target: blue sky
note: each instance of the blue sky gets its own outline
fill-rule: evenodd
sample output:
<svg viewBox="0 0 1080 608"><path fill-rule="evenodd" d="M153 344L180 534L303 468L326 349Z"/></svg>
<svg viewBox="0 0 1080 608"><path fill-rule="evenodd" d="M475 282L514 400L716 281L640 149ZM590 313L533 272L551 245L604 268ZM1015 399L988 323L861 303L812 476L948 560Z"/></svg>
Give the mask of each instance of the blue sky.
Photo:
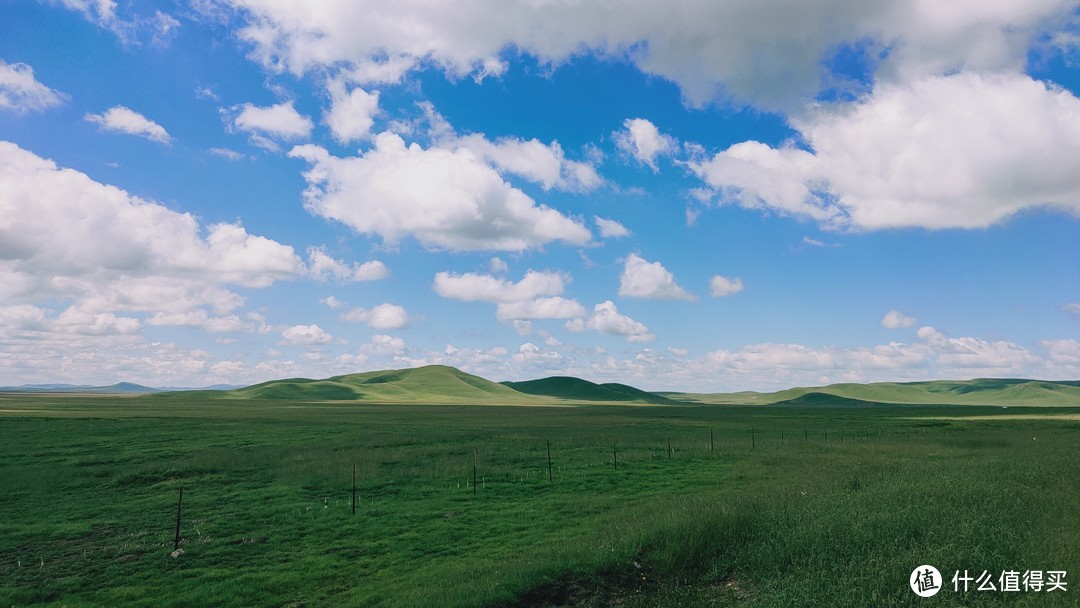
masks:
<svg viewBox="0 0 1080 608"><path fill-rule="evenodd" d="M158 386L231 384L443 363L498 380L565 374L656 389L761 390L836 382L986 377L1080 378L1080 10L1075 0L1007 1L941 6L897 0L758 3L750 0L595 3L481 1L468 3L247 0L62 0L35 2L0 1L0 385L53 382L105 384L123 380Z"/></svg>

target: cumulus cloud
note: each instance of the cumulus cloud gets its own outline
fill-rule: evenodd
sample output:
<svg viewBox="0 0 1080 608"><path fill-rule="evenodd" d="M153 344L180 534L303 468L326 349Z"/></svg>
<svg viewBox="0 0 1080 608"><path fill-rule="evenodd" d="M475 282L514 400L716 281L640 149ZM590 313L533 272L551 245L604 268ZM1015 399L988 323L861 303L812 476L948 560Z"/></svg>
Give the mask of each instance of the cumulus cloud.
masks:
<svg viewBox="0 0 1080 608"><path fill-rule="evenodd" d="M543 190L557 190L575 192L588 192L600 186L605 182L594 167L599 161L587 152L588 161L579 161L568 158L558 141L544 143L535 138L526 140L517 137L505 136L492 140L482 133L459 134L449 122L435 108L433 104L425 101L417 104L421 111L421 116L410 122L394 122L391 129L400 133L423 133L433 147L451 151L467 151L501 175L512 175L540 185Z"/></svg>
<svg viewBox="0 0 1080 608"><path fill-rule="evenodd" d="M63 168L9 142L0 143L0 275L0 375L25 381L106 383L124 380L153 384L199 385L193 380L206 373L214 357L205 351L144 338L142 330L155 326L197 327L210 332L263 331L265 319L254 313L243 315L237 311L246 301L232 286L256 288L298 276L304 266L291 247L249 233L239 224L200 225L196 218L94 181L81 172Z"/></svg>
<svg viewBox="0 0 1080 608"><path fill-rule="evenodd" d="M1068 315L1075 317L1080 318L1080 302L1071 302L1063 305L1062 308Z"/></svg>
<svg viewBox="0 0 1080 608"><path fill-rule="evenodd" d="M311 167L304 175L308 183L304 196L306 208L316 215L339 221L362 233L377 234L391 245L410 235L429 248L455 250L522 250L557 241L580 245L590 242L591 234L583 225L544 205L538 205L529 197L503 180L497 173L468 150L425 149L416 144L408 145L396 134L382 133L375 138L375 147L357 157L333 157L324 149L310 145L295 147L289 155L307 160Z"/></svg>
<svg viewBox="0 0 1080 608"><path fill-rule="evenodd" d="M497 307L496 316L501 321L547 319L565 319L581 317L586 314L585 308L575 300L555 296L514 302L500 303Z"/></svg>
<svg viewBox="0 0 1080 608"><path fill-rule="evenodd" d="M370 136L375 117L379 111L379 91L369 92L359 87L348 90L344 82L339 79L330 81L328 87L331 99L331 108L324 114L324 119L336 141L343 144L365 139Z"/></svg>
<svg viewBox="0 0 1080 608"><path fill-rule="evenodd" d="M359 348L360 353L367 355L377 355L381 356L394 355L400 355L404 353L406 346L404 339L383 334L377 334L372 337L370 341Z"/></svg>
<svg viewBox="0 0 1080 608"><path fill-rule="evenodd" d="M162 126L139 113L123 106L115 106L100 114L87 113L84 118L88 121L98 125L102 130L133 135L157 142L167 144L171 143L172 138Z"/></svg>
<svg viewBox="0 0 1080 608"><path fill-rule="evenodd" d="M622 151L639 162L651 168L654 172L658 171L657 161L658 157L669 156L677 152L678 144L676 138L661 133L653 123L643 118L635 118L624 121L623 130L614 133L613 137L617 147Z"/></svg>
<svg viewBox="0 0 1080 608"><path fill-rule="evenodd" d="M753 0L605 3L514 3L486 0L463 6L456 4L425 5L421 11L414 4L345 0L330 0L318 11L298 10L294 4L278 0L226 0L248 17L240 37L253 47L253 56L269 68L300 73L331 66L365 66L394 63L394 78L416 63L435 64L454 76L498 74L504 65L500 55L509 47L554 66L583 52L629 60L645 73L659 75L678 84L691 105L702 105L721 97L733 97L763 107L784 107L811 98L831 81L825 59L839 47L849 47L883 76L895 80L968 70L988 71L1023 68L1031 41L1057 28L1076 8L1071 0L1005 3L916 3L898 0L868 3L851 0L760 2Z"/></svg>
<svg viewBox="0 0 1080 608"><path fill-rule="evenodd" d="M630 231L620 223L614 220L594 216L594 220L603 238L621 238L629 235Z"/></svg>
<svg viewBox="0 0 1080 608"><path fill-rule="evenodd" d="M896 310L890 310L880 321L882 327L889 329L897 329L910 327L916 322L916 318L903 315L903 314Z"/></svg>
<svg viewBox="0 0 1080 608"><path fill-rule="evenodd" d="M334 341L333 337L315 323L310 325L297 325L286 328L281 331L282 339L278 341L278 345L287 346L310 346L330 343Z"/></svg>
<svg viewBox="0 0 1080 608"><path fill-rule="evenodd" d="M516 330L524 335L532 332L531 320L544 319L564 319L584 316L586 310L577 301L561 297L570 276L559 272L529 270L522 279L516 282L494 276L475 273L455 274L444 272L437 272L432 289L442 297L464 301L483 301L497 304L496 317L503 322L512 321Z"/></svg>
<svg viewBox="0 0 1080 608"><path fill-rule="evenodd" d="M1026 365L1036 362L1037 358L1028 350L1022 346L1008 341L988 341L974 337L951 338L932 327L924 326L917 331L917 336L934 350L939 365L951 369L973 369L987 370L991 375L1021 368Z"/></svg>
<svg viewBox="0 0 1080 608"><path fill-rule="evenodd" d="M565 326L569 331L578 332L589 330L594 330L602 334L623 336L628 342L641 342L654 340L656 336L649 331L646 325L620 313L614 303L609 300L595 305L593 312L586 318L577 318L566 322Z"/></svg>
<svg viewBox="0 0 1080 608"><path fill-rule="evenodd" d="M439 295L446 298L464 301L483 301L502 304L522 302L544 296L554 296L562 294L569 279L566 274L558 272L529 270L520 281L514 282L493 276L474 273L457 274L442 272L436 274L432 289Z"/></svg>
<svg viewBox="0 0 1080 608"><path fill-rule="evenodd" d="M505 261L498 257L492 257L489 262L489 271L495 274L502 274L508 271L509 267Z"/></svg>
<svg viewBox="0 0 1080 608"><path fill-rule="evenodd" d="M1044 340L1039 344L1047 350L1050 361L1058 365L1067 366L1074 368L1080 368L1080 341L1073 339L1058 339L1056 340ZM1072 371L1070 377L1075 377L1075 371ZM1066 376L1071 373L1069 371L1065 371Z"/></svg>
<svg viewBox="0 0 1080 608"><path fill-rule="evenodd" d="M276 151L278 146L275 140L292 141L309 137L313 128L313 124L310 118L301 114L296 110L292 101L287 101L271 106L261 107L248 103L233 107L226 113L230 118L231 129L249 134L252 143L266 149Z"/></svg>
<svg viewBox="0 0 1080 608"><path fill-rule="evenodd" d="M319 300L321 303L332 309L337 309L342 308L345 304L344 302L334 296L329 296Z"/></svg>
<svg viewBox="0 0 1080 608"><path fill-rule="evenodd" d="M440 140L439 147L468 150L500 172L513 174L540 185L545 190L555 189L582 192L592 190L602 184L603 180L590 163L567 159L561 145L556 141L546 145L536 139L501 138L494 141L488 140L482 133Z"/></svg>
<svg viewBox="0 0 1080 608"><path fill-rule="evenodd" d="M14 63L10 64L0 59L0 108L20 114L42 111L63 104L67 98L65 94L50 88L36 80L32 67L24 63Z"/></svg>
<svg viewBox="0 0 1080 608"><path fill-rule="evenodd" d="M390 276L390 272L383 262L375 260L350 265L333 257L326 253L325 247L308 247L308 274L318 280L324 281L330 279L359 282L381 280Z"/></svg>
<svg viewBox="0 0 1080 608"><path fill-rule="evenodd" d="M732 278L725 277L721 275L714 275L710 281L710 294L714 297L723 297L736 294L740 292L744 289L744 285L742 279L738 277Z"/></svg>
<svg viewBox="0 0 1080 608"><path fill-rule="evenodd" d="M81 172L62 168L12 143L0 142L0 231L0 302L29 303L59 298L93 311L185 312L204 306L223 314L240 306L244 299L224 286L264 287L276 281L295 277L304 267L292 248L264 237L253 235L237 224L220 223L204 228L190 214L174 212L155 202L135 197L120 189L96 182Z"/></svg>
<svg viewBox="0 0 1080 608"><path fill-rule="evenodd" d="M660 262L649 262L636 254L630 254L626 259L620 279L619 295L631 297L654 299L672 299L695 300L694 296L677 284L672 274Z"/></svg>
<svg viewBox="0 0 1080 608"><path fill-rule="evenodd" d="M871 230L902 227L947 228L987 227L1027 208L1052 205L1080 215L1080 101L1070 92L1016 73L959 73L925 78L909 84L883 84L855 103L821 107L792 121L811 150L787 146L775 148L753 141L738 143L706 160L689 162L688 167L712 188L717 200L815 220L827 227Z"/></svg>
<svg viewBox="0 0 1080 608"><path fill-rule="evenodd" d="M389 303L383 303L369 309L361 308L355 308L343 314L341 318L347 321L364 323L373 328L380 329L401 329L409 326L410 319L405 308Z"/></svg>

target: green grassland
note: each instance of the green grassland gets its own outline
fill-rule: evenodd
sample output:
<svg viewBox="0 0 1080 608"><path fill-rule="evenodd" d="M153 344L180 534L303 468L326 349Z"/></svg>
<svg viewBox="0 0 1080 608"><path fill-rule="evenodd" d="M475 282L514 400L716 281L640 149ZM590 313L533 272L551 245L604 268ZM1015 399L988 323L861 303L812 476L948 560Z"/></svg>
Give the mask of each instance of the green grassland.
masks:
<svg viewBox="0 0 1080 608"><path fill-rule="evenodd" d="M1080 467L1076 466L1080 408L1031 406L1021 410L969 405L781 406L566 405L563 400L526 395L531 405L545 400L563 407L522 407L318 402L325 386L292 381L300 396L268 399L251 394L212 399L186 392L167 396L0 395L0 605L66 606L869 606L1075 606L1080 594ZM943 571L1067 570L1070 589L1063 593L953 593L951 587L933 598L917 599L906 586L911 569L925 562ZM404 380L363 374L331 379L330 400L345 386L364 396ZM183 485L182 556L171 558L178 491ZM434 401L460 386L416 386ZM350 486L355 464L359 504L351 515ZM547 447L550 441L553 479L548 480ZM498 388L468 385L490 396ZM478 484L472 487L474 457Z"/></svg>

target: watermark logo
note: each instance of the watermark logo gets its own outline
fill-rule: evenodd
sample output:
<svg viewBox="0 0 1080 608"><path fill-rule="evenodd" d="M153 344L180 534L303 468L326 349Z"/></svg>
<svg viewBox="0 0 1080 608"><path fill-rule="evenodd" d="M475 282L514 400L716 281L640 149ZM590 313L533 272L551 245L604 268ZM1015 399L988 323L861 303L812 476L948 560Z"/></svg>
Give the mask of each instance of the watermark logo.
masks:
<svg viewBox="0 0 1080 608"><path fill-rule="evenodd" d="M915 594L921 597L931 597L937 594L942 588L943 580L941 573L935 567L928 565L921 565L912 572L909 581L910 587Z"/></svg>

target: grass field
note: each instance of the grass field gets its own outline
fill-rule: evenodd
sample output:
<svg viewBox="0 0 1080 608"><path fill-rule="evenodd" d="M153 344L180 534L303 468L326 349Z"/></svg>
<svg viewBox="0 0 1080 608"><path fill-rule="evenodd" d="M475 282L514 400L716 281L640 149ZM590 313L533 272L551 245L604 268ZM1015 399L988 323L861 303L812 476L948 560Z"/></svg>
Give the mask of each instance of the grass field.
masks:
<svg viewBox="0 0 1080 608"><path fill-rule="evenodd" d="M916 405L867 407L691 406L486 407L149 397L0 395L0 605L78 606L842 606L1076 606L1080 601L1080 486L1078 409ZM934 598L918 599L907 586L913 567L932 563L949 579L954 571L1066 570L1069 591L1013 593L944 590ZM181 557L171 558L179 487L184 486ZM359 508L350 514L352 465L356 465ZM547 442L551 442L552 482L547 481ZM478 487L471 486L475 453Z"/></svg>

